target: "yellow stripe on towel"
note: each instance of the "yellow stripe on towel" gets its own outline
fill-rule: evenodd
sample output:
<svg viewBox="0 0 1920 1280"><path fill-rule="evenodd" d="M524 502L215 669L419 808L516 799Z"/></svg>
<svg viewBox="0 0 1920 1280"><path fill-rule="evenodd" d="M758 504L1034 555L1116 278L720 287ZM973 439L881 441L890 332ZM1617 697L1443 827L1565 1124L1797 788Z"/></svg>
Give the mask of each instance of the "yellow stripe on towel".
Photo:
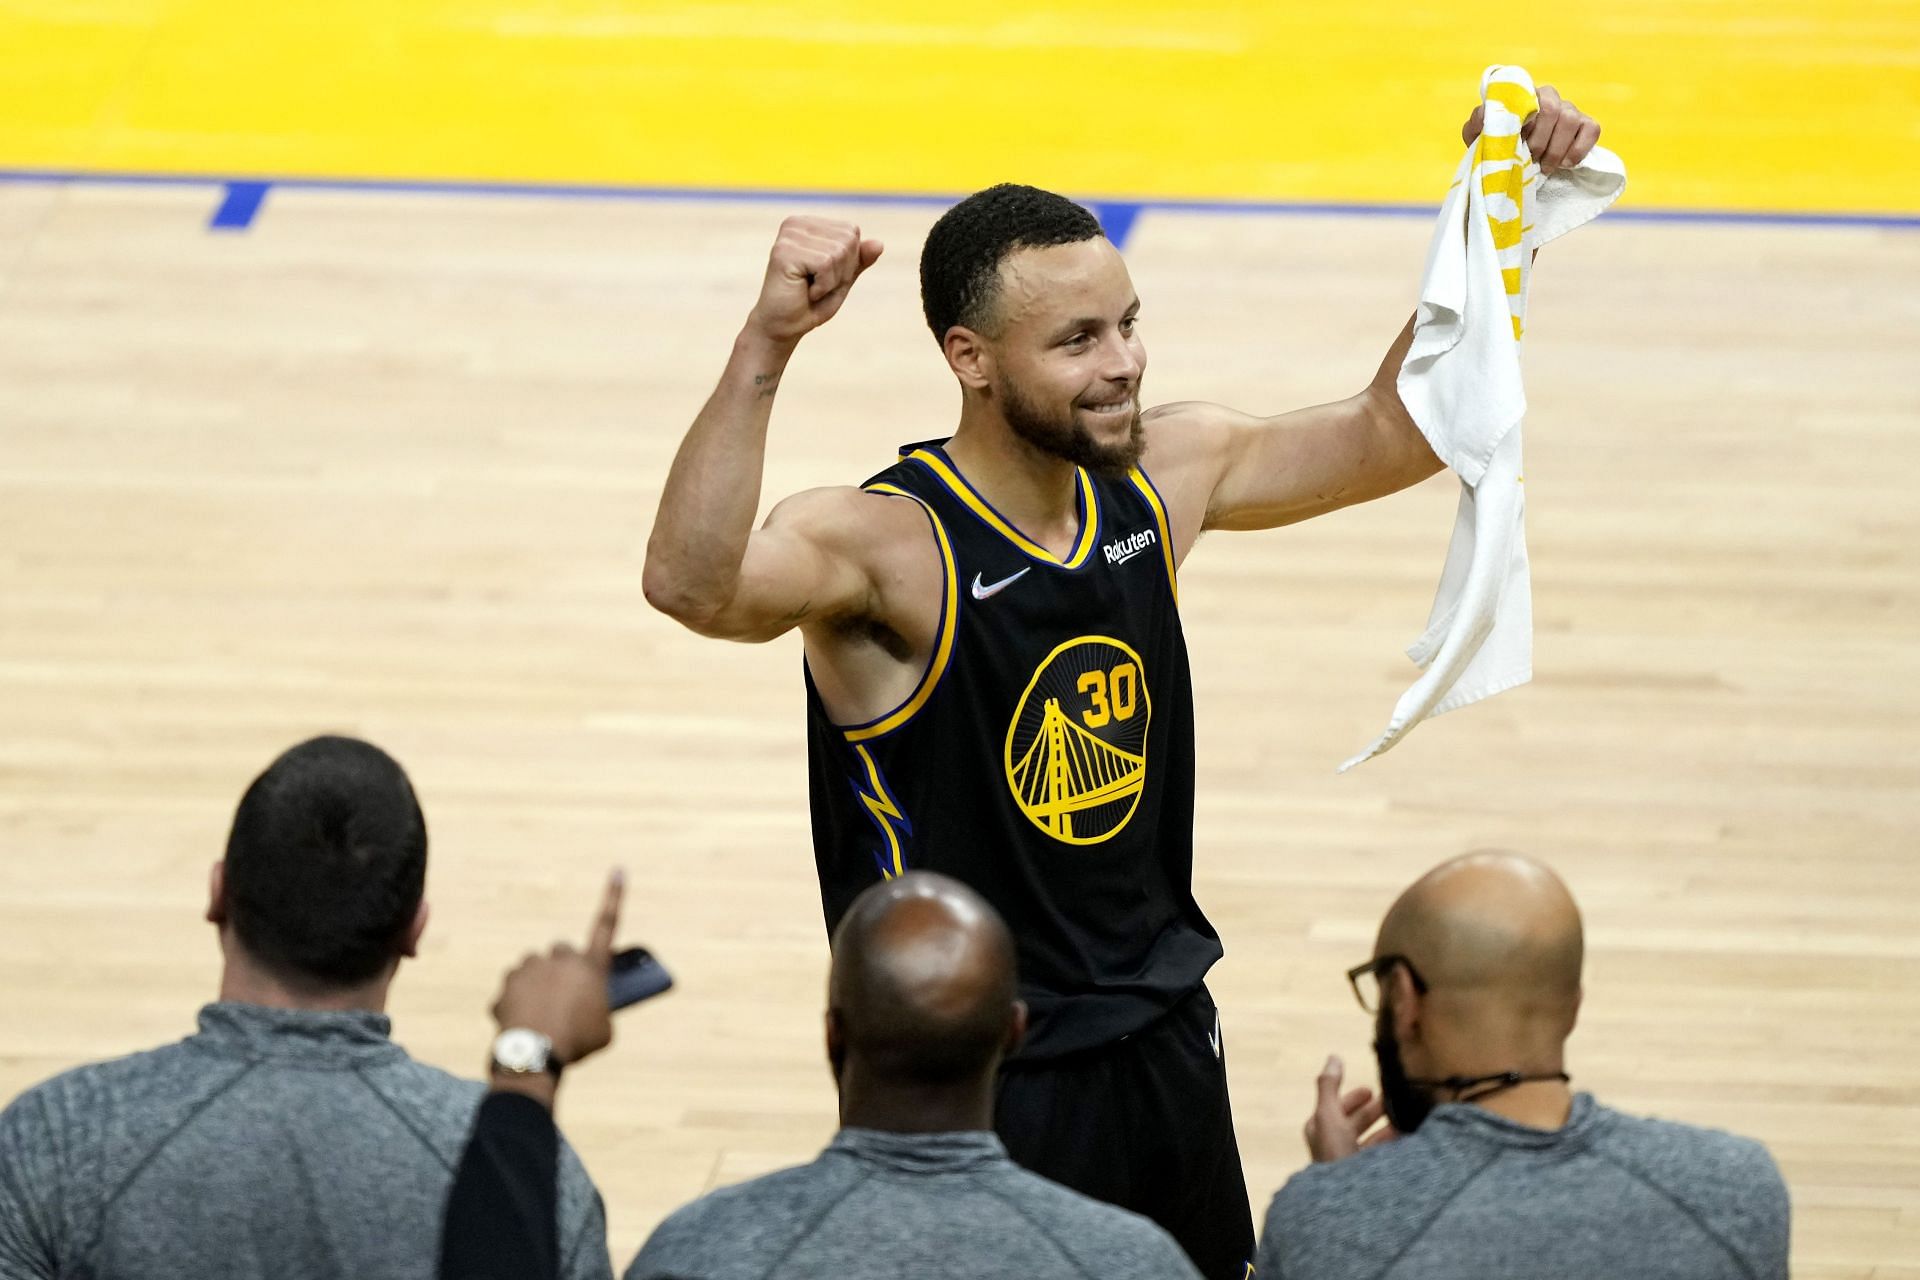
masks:
<svg viewBox="0 0 1920 1280"><path fill-rule="evenodd" d="M1498 102L1522 122L1538 108L1537 98L1522 85L1511 82L1495 80L1486 87L1485 99L1490 102Z"/></svg>
<svg viewBox="0 0 1920 1280"><path fill-rule="evenodd" d="M1483 134L1480 140L1478 163L1486 163L1492 161L1517 159L1519 135L1516 133L1503 136Z"/></svg>

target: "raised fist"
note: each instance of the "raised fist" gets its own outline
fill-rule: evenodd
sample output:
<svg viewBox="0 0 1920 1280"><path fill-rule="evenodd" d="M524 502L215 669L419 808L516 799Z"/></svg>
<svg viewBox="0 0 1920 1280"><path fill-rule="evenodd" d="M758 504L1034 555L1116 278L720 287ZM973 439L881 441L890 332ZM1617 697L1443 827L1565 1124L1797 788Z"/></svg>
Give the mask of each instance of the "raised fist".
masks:
<svg viewBox="0 0 1920 1280"><path fill-rule="evenodd" d="M880 257L883 247L879 241L862 239L858 226L832 219L800 216L785 219L771 252L762 290L748 323L770 339L781 342L793 342L831 318L839 310L855 280Z"/></svg>
<svg viewBox="0 0 1920 1280"><path fill-rule="evenodd" d="M1531 155L1544 173L1550 174L1560 169L1578 166L1592 150L1600 135L1601 124L1563 99L1551 85L1540 84L1536 91L1538 109L1523 122L1522 134ZM1484 106L1476 106L1463 127L1462 136L1466 145L1471 146L1482 130Z"/></svg>

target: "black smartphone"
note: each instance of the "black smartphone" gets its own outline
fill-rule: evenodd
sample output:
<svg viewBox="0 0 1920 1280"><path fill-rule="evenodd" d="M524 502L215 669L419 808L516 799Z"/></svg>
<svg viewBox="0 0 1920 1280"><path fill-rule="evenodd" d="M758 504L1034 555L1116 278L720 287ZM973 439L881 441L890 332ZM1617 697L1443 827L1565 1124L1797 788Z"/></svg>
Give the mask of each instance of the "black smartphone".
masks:
<svg viewBox="0 0 1920 1280"><path fill-rule="evenodd" d="M610 1010L616 1011L665 992L673 985L671 975L645 948L633 947L620 952L613 957L608 982L608 1001Z"/></svg>

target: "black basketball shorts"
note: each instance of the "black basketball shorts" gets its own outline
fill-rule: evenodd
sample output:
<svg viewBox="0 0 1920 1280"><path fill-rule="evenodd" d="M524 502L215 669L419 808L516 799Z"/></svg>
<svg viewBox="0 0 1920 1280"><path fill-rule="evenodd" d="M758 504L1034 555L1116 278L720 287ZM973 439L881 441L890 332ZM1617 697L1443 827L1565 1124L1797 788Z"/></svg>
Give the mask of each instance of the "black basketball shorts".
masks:
<svg viewBox="0 0 1920 1280"><path fill-rule="evenodd" d="M1206 1280L1245 1280L1255 1244L1252 1217L1232 1121L1219 1016L1209 993L1201 987L1153 1024L1111 1044L1057 1058L1010 1064L1000 1078L995 1125L1012 1158L1024 1167L1089 1196L1138 1213L1160 1224L1180 1243Z"/></svg>

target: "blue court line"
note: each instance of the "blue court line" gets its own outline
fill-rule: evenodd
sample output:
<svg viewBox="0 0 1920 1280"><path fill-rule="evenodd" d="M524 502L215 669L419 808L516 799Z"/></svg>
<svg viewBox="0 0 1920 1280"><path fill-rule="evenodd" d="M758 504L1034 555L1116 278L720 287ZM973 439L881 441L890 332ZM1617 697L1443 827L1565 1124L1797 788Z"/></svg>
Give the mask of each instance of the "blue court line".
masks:
<svg viewBox="0 0 1920 1280"><path fill-rule="evenodd" d="M269 187L269 183L254 181L236 181L227 184L222 201L209 221L209 230L244 231L250 227L266 197Z"/></svg>
<svg viewBox="0 0 1920 1280"><path fill-rule="evenodd" d="M1092 209L1101 225L1106 237L1115 249L1123 249L1143 206L1136 202L1093 202Z"/></svg>
<svg viewBox="0 0 1920 1280"><path fill-rule="evenodd" d="M808 205L946 207L966 193L840 191L626 185L369 179L253 175L161 174L103 171L0 168L0 183L250 187L343 192L689 202L739 202ZM1438 203L1277 201L1162 198L1087 197L1087 203L1100 210L1130 210L1125 226L1142 211L1243 215L1432 217ZM1920 230L1920 213L1807 212L1630 208L1609 210L1608 221L1684 222L1723 225L1762 225Z"/></svg>

